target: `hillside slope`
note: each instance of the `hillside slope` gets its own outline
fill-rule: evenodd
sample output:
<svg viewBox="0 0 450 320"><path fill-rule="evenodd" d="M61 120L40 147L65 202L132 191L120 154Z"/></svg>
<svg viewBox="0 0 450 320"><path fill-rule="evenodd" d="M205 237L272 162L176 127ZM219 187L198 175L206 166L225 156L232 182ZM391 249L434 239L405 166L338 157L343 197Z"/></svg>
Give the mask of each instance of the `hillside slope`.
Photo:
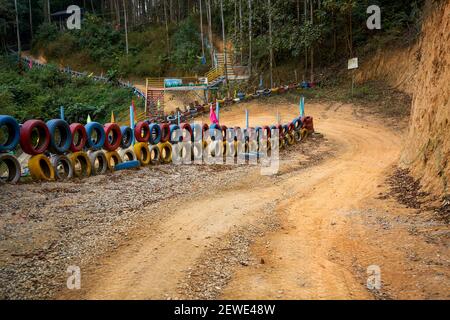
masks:
<svg viewBox="0 0 450 320"><path fill-rule="evenodd" d="M357 76L357 81L362 82L372 79L383 79L391 85L410 94L413 98L409 128L401 158L401 165L410 168L413 175L420 179L425 190L438 194L448 194L450 179L450 99L450 1L430 1L425 4L425 12L421 38L419 42L411 47L378 52L370 59L364 62Z"/></svg>

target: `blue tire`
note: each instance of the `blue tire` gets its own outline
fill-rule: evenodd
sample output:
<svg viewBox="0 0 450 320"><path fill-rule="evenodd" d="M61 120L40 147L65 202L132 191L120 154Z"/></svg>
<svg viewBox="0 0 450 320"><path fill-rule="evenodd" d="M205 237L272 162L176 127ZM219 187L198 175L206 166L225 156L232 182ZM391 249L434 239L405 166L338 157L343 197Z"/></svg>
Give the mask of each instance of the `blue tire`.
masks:
<svg viewBox="0 0 450 320"><path fill-rule="evenodd" d="M170 134L170 141L173 145L174 144L182 141L182 137L180 129L178 125L174 124L173 124L169 126ZM177 134L176 130L179 130L179 133Z"/></svg>
<svg viewBox="0 0 450 320"><path fill-rule="evenodd" d="M47 122L46 124L48 128L50 135L50 141L48 149L51 153L58 154L63 154L68 151L72 143L72 134L68 123L61 119L54 119ZM57 132L59 132L59 139L57 139Z"/></svg>
<svg viewBox="0 0 450 320"><path fill-rule="evenodd" d="M0 145L0 152L5 152L14 150L19 142L20 136L20 128L18 123L13 117L5 115L0 115L0 127L6 127L7 134L6 141L5 143L1 144Z"/></svg>
<svg viewBox="0 0 450 320"><path fill-rule="evenodd" d="M132 143L133 137L133 132L131 128L127 126L121 126L121 131L122 137L121 148L126 149L130 147Z"/></svg>
<svg viewBox="0 0 450 320"><path fill-rule="evenodd" d="M86 142L87 147L93 150L98 150L102 148L104 144L106 137L105 132L103 127L100 123L94 122L89 122L85 127L87 134L87 144ZM97 137L96 139L93 139L92 134L96 133Z"/></svg>
<svg viewBox="0 0 450 320"><path fill-rule="evenodd" d="M301 119L298 117L299 118L295 118L292 122L294 126L294 130L298 131L299 130L301 129L303 124L302 123Z"/></svg>
<svg viewBox="0 0 450 320"><path fill-rule="evenodd" d="M221 133L222 131L221 126L218 124L214 124L216 123L212 124L211 124L209 128L209 135L210 133L211 140L215 140L216 136L215 131L216 130Z"/></svg>
<svg viewBox="0 0 450 320"><path fill-rule="evenodd" d="M161 139L161 127L158 125L160 124L152 123L149 128L150 128L150 134L149 143L153 145L155 145L159 143Z"/></svg>
<svg viewBox="0 0 450 320"><path fill-rule="evenodd" d="M118 164L114 167L114 171L124 170L136 168L140 167L140 162L137 160L131 160L133 161L128 161Z"/></svg>

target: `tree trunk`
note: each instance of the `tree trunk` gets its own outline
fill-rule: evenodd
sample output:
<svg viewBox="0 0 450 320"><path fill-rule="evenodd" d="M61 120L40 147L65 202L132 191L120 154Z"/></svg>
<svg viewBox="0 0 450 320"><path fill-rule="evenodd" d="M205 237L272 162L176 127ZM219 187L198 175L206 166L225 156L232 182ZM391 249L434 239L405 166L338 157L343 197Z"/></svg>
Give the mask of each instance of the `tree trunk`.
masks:
<svg viewBox="0 0 450 320"><path fill-rule="evenodd" d="M204 43L203 24L202 9L202 0L199 0L199 6L200 24L201 37L202 53L202 57L204 60L205 56Z"/></svg>
<svg viewBox="0 0 450 320"><path fill-rule="evenodd" d="M225 71L225 78L227 83L228 83L227 60L227 51L225 29L225 25L223 11L223 0L220 0L221 19L222 23L222 28L223 46L224 65Z"/></svg>
<svg viewBox="0 0 450 320"><path fill-rule="evenodd" d="M19 22L18 13L17 0L14 0L15 9L16 27L17 42L18 48L18 60L20 63L21 55L21 46L20 33Z"/></svg>
<svg viewBox="0 0 450 320"><path fill-rule="evenodd" d="M128 44L128 33L127 12L126 7L125 0L123 0L124 13L124 17L125 33L126 51L126 55L128 56L129 51Z"/></svg>
<svg viewBox="0 0 450 320"><path fill-rule="evenodd" d="M310 59L311 63L310 74L310 81L313 82L314 82L314 44L312 44L310 50ZM311 0L310 3L311 24L312 26L314 23L314 14L313 5L313 1Z"/></svg>
<svg viewBox="0 0 450 320"><path fill-rule="evenodd" d="M29 0L29 16L30 28L31 40L33 37L33 28L32 11L31 0Z"/></svg>
<svg viewBox="0 0 450 320"><path fill-rule="evenodd" d="M165 22L166 32L166 38L167 54L170 59L170 46L169 31L168 16L167 12L167 8L166 1L168 0L163 0L163 5Z"/></svg>
<svg viewBox="0 0 450 320"><path fill-rule="evenodd" d="M208 30L209 40L211 48L210 50L211 58L211 62L213 66L214 64L214 47L213 42L212 25L211 6L211 0L206 0L207 2L207 14L208 26Z"/></svg>
<svg viewBox="0 0 450 320"><path fill-rule="evenodd" d="M249 12L249 56L248 61L249 73L250 78L252 74L252 12L251 1L253 0L248 0Z"/></svg>
<svg viewBox="0 0 450 320"><path fill-rule="evenodd" d="M270 81L271 89L273 86L273 51L272 32L272 15L271 0L268 0L268 5L269 25L269 49L270 73Z"/></svg>

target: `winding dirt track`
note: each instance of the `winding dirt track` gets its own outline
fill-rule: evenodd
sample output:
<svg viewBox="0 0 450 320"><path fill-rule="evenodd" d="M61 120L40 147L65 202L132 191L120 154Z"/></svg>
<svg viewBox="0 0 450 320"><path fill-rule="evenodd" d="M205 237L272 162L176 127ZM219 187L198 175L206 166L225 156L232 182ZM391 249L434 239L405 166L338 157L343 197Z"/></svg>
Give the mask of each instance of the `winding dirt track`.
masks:
<svg viewBox="0 0 450 320"><path fill-rule="evenodd" d="M144 225L126 242L117 250L99 262L99 267L83 277L84 290L78 298L97 299L163 299L177 295L177 286L185 276L185 271L194 266L197 259L209 249L213 242L240 226L255 222L264 210L272 210L281 223L281 228L256 241L250 251L257 257L264 256L265 263L236 269L227 287L221 289L221 298L275 299L336 298L340 299L373 298L349 266L330 257L330 252L337 247L349 257L358 255L352 241L348 241L350 225L346 225L349 214L355 210L364 209L366 200L375 197L379 191L376 187L385 180L385 172L398 158L400 147L400 137L395 132L381 126L378 121L356 117L351 106L334 104L330 106L308 105L308 113L314 116L316 129L336 146L335 154L318 165L283 176L275 181L272 177L261 176L258 170L254 170L246 179L216 194L211 190L205 190L205 197L178 204L176 209L160 208L170 214L167 218ZM252 124L273 122L273 109L259 105L249 105ZM227 124L243 125L243 106L221 114L221 121ZM283 105L279 110L284 119L293 118L297 108L292 105Z"/></svg>

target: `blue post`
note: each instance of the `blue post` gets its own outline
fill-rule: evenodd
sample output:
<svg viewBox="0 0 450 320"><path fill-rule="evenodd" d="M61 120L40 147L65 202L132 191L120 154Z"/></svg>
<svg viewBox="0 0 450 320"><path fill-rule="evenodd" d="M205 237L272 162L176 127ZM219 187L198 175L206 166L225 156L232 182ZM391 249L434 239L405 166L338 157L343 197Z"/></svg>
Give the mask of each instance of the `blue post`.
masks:
<svg viewBox="0 0 450 320"><path fill-rule="evenodd" d="M300 116L303 117L305 113L304 104L305 100L304 96L301 96L300 101Z"/></svg>
<svg viewBox="0 0 450 320"><path fill-rule="evenodd" d="M60 119L64 120L64 115L65 117L64 112L64 106L60 106Z"/></svg>
<svg viewBox="0 0 450 320"><path fill-rule="evenodd" d="M246 127L248 130L249 126L249 114L248 109L245 110L246 114Z"/></svg>
<svg viewBox="0 0 450 320"><path fill-rule="evenodd" d="M135 142L134 131L135 126L134 121L134 115L133 108L134 107L130 106L130 125L132 132L132 144L134 145Z"/></svg>
<svg viewBox="0 0 450 320"><path fill-rule="evenodd" d="M217 100L216 102L216 115L217 119L219 122L220 124L220 116L219 112L220 112L219 102Z"/></svg>
<svg viewBox="0 0 450 320"><path fill-rule="evenodd" d="M177 118L178 126L180 126L180 113L178 110L177 114Z"/></svg>

